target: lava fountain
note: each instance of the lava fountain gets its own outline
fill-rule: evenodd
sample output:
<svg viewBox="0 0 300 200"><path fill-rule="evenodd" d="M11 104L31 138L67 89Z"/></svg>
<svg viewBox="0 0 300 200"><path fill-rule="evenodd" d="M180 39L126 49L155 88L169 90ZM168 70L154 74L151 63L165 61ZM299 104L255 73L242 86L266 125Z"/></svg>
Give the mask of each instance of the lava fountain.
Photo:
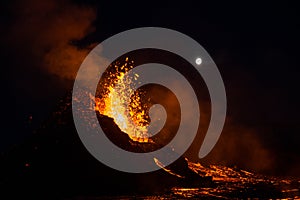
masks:
<svg viewBox="0 0 300 200"><path fill-rule="evenodd" d="M132 95L134 91L132 89L139 76L138 74L134 74L134 77L124 76L128 71L133 68L134 61L129 61L128 57L126 57L125 64L119 66L117 62L113 67L115 71L113 72L109 72L108 76L105 80L101 85L103 91L101 97L95 97L91 96L94 102L94 107L95 111L101 114L109 117L113 119L116 125L134 141L145 143L147 142L151 142L150 136L148 132L148 128L150 119L147 113L147 105L142 105L141 98L142 92L136 92Z"/></svg>

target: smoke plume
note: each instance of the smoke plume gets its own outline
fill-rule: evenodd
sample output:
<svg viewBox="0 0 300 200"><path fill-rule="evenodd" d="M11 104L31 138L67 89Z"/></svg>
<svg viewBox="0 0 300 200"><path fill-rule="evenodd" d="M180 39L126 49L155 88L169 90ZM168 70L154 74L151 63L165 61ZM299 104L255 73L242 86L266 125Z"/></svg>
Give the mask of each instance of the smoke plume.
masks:
<svg viewBox="0 0 300 200"><path fill-rule="evenodd" d="M31 0L29 1L20 1L14 5L14 22L9 28L6 42L8 42L10 46L14 46L17 52L21 48L27 56L34 58L35 65L52 74L67 79L74 79L77 71L80 65L90 48L80 48L73 44L83 38L94 30L92 23L96 17L96 12L93 8L86 6L79 6L67 0L59 1L51 0L39 1Z"/></svg>

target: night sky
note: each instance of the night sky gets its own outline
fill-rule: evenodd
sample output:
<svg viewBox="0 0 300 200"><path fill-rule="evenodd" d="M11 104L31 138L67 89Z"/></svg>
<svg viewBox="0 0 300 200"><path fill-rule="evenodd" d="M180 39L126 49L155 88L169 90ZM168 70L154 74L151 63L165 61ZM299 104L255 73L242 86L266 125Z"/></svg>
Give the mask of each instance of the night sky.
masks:
<svg viewBox="0 0 300 200"><path fill-rule="evenodd" d="M137 2L89 1L80 0L76 1L22 1L1 2L1 27L0 32L1 56L2 106L0 150L4 152L25 141L48 119L58 103L71 90L76 72L85 56L94 45L117 33L133 28L150 26L163 27L179 31L191 37L200 43L215 61L223 78L227 94L228 104L228 118L222 135L218 144L207 160L254 169L267 173L300 176L300 142L299 75L300 18L299 6L286 1L254 2L227 2L198 1L194 4L186 1L141 1Z"/></svg>

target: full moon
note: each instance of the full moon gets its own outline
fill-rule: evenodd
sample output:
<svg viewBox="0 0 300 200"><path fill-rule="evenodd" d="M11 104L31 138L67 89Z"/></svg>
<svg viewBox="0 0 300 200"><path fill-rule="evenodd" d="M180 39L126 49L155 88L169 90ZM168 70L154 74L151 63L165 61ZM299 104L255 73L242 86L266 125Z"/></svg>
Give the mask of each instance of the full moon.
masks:
<svg viewBox="0 0 300 200"><path fill-rule="evenodd" d="M197 65L200 65L202 63L202 59L201 58L197 58L195 61Z"/></svg>

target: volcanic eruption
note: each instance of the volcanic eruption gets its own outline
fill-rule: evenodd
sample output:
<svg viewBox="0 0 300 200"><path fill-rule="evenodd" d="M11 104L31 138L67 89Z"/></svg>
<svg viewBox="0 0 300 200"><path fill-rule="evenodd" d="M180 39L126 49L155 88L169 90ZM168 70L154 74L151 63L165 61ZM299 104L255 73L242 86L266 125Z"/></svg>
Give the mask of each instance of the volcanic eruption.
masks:
<svg viewBox="0 0 300 200"><path fill-rule="evenodd" d="M58 106L49 119L42 127L38 129L33 137L3 156L2 170L4 179L1 183L8 196L18 195L36 198L48 197L53 198L95 198L102 197L114 199L122 196L128 198L136 197L141 199L148 198L232 198L299 198L299 180L266 176L234 167L211 164L207 165L192 161L184 156L180 156L175 162L168 166L163 163L159 158L153 157L153 161L161 170L142 174L131 174L114 170L95 159L84 147L78 136L73 120L71 104L71 93L66 98L62 99ZM128 151L141 153L154 151L167 144L173 137L179 123L178 110L178 103L174 94L167 89L159 86L151 85L146 86L136 91L131 91L134 81L138 81L139 75L135 74L133 78L124 78L126 73L141 62L138 58L133 61L129 55L125 55L111 64L110 68L99 81L99 85L96 95L91 94L88 90L81 90L78 94L88 97L89 102L77 102L81 104L87 104L90 110L77 110L84 123L88 124L91 130L100 124L108 138L116 145ZM166 124L158 134L153 135L148 132L150 122L149 111L151 106L159 103L163 105L171 116L166 119ZM86 117L86 112L96 112L98 121L92 121ZM10 193L15 188L24 192L20 193ZM168 157L174 153L170 147ZM143 57L142 61L147 63L147 59Z"/></svg>
<svg viewBox="0 0 300 200"><path fill-rule="evenodd" d="M3 2L3 29L1 33L4 84L3 99L7 101L1 105L8 111L3 115L2 144L16 143L11 148L0 154L0 183L1 197L5 199L159 199L183 199L187 198L204 199L218 198L222 199L245 198L282 199L300 199L300 178L261 175L262 172L279 175L299 174L298 121L293 119L299 112L289 112L297 110L298 100L293 94L297 91L297 48L292 48L299 37L298 31L294 27L299 18L294 16L296 7L278 4L278 9L270 9L270 4L252 4L242 8L226 3L218 11L219 15L211 15L216 8L215 2L211 7L201 2L202 11L194 4L177 4L161 3L157 6L137 6L140 4L124 2L68 0L58 1L20 1ZM182 31L204 44L220 68L228 94L230 112L227 116L227 124L216 147L207 158L198 159L198 154L209 120L211 108L210 97L202 78L179 57L163 51L142 50L128 53L109 63L110 67L99 80L96 93L83 89L77 94L86 97L87 101L75 103L88 105L89 109L79 109L75 110L88 128L87 133L92 132L96 126L101 126L109 140L121 149L136 153L144 153L156 151L167 145L174 137L180 123L180 106L176 97L169 89L160 85L149 84L132 91L141 76L138 72L131 77L125 75L137 66L146 63L161 63L173 67L189 80L199 95L201 112L199 129L195 141L188 150L173 163L168 165L156 156L151 161L159 170L141 174L127 173L115 170L98 161L87 150L78 136L72 113L72 95L71 86L81 63L93 46L108 36L135 26L140 27L154 24ZM205 64L205 59L197 54L194 59L197 65ZM153 108L161 105L166 112L153 113ZM166 157L174 155L177 151L169 147ZM88 118L86 113L93 113L97 116L96 120ZM158 132L153 132L153 125L158 124ZM278 30L278 22L283 29ZM196 26L195 19L201 24ZM269 131L270 126L275 132ZM282 70L284 65L288 70ZM259 7L258 12L252 13Z"/></svg>

